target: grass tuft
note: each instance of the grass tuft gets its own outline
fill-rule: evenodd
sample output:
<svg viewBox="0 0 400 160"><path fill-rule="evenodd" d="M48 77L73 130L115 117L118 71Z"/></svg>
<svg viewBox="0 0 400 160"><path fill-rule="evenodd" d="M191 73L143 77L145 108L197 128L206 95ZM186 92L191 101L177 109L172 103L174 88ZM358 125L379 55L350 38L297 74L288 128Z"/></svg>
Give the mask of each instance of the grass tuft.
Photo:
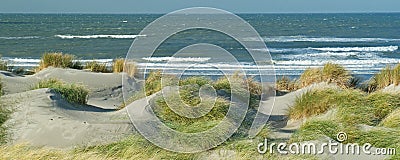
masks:
<svg viewBox="0 0 400 160"><path fill-rule="evenodd" d="M290 78L285 76L283 76L277 80L276 85L276 89L282 91L289 91L289 92L297 90L300 88L299 83L297 80L290 80Z"/></svg>
<svg viewBox="0 0 400 160"><path fill-rule="evenodd" d="M95 61L90 61L92 62L87 62L85 66L84 65L84 69L87 69L91 71L92 72L108 73L110 72L107 67L107 64L105 63L103 63Z"/></svg>
<svg viewBox="0 0 400 160"><path fill-rule="evenodd" d="M338 91L331 89L327 89L325 90L320 90L308 91L300 96L296 98L294 105L288 109L288 114L291 119L298 119L305 118L324 113L335 106L335 102L337 97L341 96L339 91Z"/></svg>
<svg viewBox="0 0 400 160"><path fill-rule="evenodd" d="M385 118L381 121L380 126L382 126L390 128L396 128L400 129L400 109L396 109L396 110L392 112Z"/></svg>
<svg viewBox="0 0 400 160"><path fill-rule="evenodd" d="M57 53L46 53L42 55L39 65L39 71L51 66L51 67L60 68L75 68L79 65L73 62L73 61L75 58L75 56L69 54Z"/></svg>
<svg viewBox="0 0 400 160"><path fill-rule="evenodd" d="M349 73L343 66L336 64L331 63L327 63L321 68L310 68L306 69L300 77L300 83L301 87L305 87L315 83L325 82L330 83L334 83L343 88L349 88L353 86L355 84L351 84L350 81L352 80L352 76Z"/></svg>
<svg viewBox="0 0 400 160"><path fill-rule="evenodd" d="M315 140L322 138L323 136L327 136L333 139L336 139L336 135L338 132L339 128L339 124L336 122L331 121L327 120L310 120L305 123L291 136L290 141L293 142L299 142Z"/></svg>
<svg viewBox="0 0 400 160"><path fill-rule="evenodd" d="M368 86L368 91L371 92L377 90L382 89L392 84L397 85L399 85L400 83L400 64L397 64L396 66L392 68L393 67L388 66L383 69L378 73L373 76L369 81Z"/></svg>
<svg viewBox="0 0 400 160"><path fill-rule="evenodd" d="M84 86L75 84L67 84L57 79L49 79L47 80L43 80L38 83L34 88L35 89L44 88L48 88L52 89L61 94L61 96L67 100L68 102L80 104L86 104L89 91Z"/></svg>

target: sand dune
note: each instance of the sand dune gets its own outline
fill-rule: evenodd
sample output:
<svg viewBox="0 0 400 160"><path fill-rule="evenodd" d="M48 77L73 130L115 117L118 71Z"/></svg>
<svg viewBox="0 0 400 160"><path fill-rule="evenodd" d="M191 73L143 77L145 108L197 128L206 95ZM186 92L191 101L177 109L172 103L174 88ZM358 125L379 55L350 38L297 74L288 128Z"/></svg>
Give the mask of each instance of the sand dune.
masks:
<svg viewBox="0 0 400 160"><path fill-rule="evenodd" d="M3 96L3 103L9 104L8 106L13 108L13 113L11 118L5 124L9 129L11 143L23 143L27 142L35 146L68 147L79 146L111 142L119 139L133 133L133 127L129 120L125 110L117 111L110 109L104 109L93 106L79 106L70 104L62 99L60 95L49 89L40 89Z"/></svg>
<svg viewBox="0 0 400 160"><path fill-rule="evenodd" d="M61 148L112 142L135 132L131 123L125 110L114 110L123 102L122 97L121 74L107 73L94 73L80 70L53 68L48 68L34 75L26 76L18 76L11 73L2 71L0 74L4 87L5 94L2 98L2 102L13 111L12 117L5 124L9 129L11 143L22 143L27 142L35 146L42 146L61 147ZM49 89L30 90L41 79L57 78L68 83L77 83L86 86L90 91L88 101L88 105L83 105L71 104L62 99L60 95Z"/></svg>

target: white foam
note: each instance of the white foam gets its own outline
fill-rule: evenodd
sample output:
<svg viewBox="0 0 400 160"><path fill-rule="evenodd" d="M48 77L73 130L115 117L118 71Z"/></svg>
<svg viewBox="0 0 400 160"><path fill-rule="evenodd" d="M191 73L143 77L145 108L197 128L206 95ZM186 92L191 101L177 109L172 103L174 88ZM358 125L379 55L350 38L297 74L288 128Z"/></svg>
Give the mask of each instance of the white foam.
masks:
<svg viewBox="0 0 400 160"><path fill-rule="evenodd" d="M94 39L101 38L118 39L133 39L140 36L146 36L144 35L87 35L83 36L73 35L55 35L55 37L58 37L62 39Z"/></svg>
<svg viewBox="0 0 400 160"><path fill-rule="evenodd" d="M328 37L317 37L297 36L276 36L274 37L266 37L263 39L267 42L385 42L400 41L400 39L396 39L378 38L348 38ZM259 39L255 38L247 38L244 40L251 41L256 41Z"/></svg>
<svg viewBox="0 0 400 160"><path fill-rule="evenodd" d="M146 58L141 58L144 60L154 62L170 61L173 62L205 62L211 59L212 58L206 57L144 57Z"/></svg>
<svg viewBox="0 0 400 160"><path fill-rule="evenodd" d="M321 66L329 62L342 65L353 65L357 64L362 65L370 65L368 66L387 64L393 64L400 63L400 61L399 59L387 58L381 58L379 59L358 60L300 60L280 61L275 61L275 64L278 65L293 65L312 66Z"/></svg>
<svg viewBox="0 0 400 160"><path fill-rule="evenodd" d="M352 51L365 52L392 52L398 50L398 46L381 46L379 47L335 47L329 48L331 47L323 48L312 48L313 50L324 51L341 52L348 52Z"/></svg>
<svg viewBox="0 0 400 160"><path fill-rule="evenodd" d="M0 37L0 39L10 40L23 39L36 39L41 37L38 36L25 36L21 37Z"/></svg>

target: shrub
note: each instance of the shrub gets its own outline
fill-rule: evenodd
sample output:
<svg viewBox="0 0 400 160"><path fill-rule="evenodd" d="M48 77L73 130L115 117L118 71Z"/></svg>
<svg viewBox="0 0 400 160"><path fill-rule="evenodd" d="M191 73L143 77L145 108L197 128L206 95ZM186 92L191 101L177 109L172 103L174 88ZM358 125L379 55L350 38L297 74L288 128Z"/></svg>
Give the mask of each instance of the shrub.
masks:
<svg viewBox="0 0 400 160"><path fill-rule="evenodd" d="M110 72L107 67L107 64L106 63L102 63L95 61L90 61L92 62L87 62L84 68L85 69L87 69L91 71L91 72L95 72L108 73Z"/></svg>
<svg viewBox="0 0 400 160"><path fill-rule="evenodd" d="M65 99L69 102L74 103L82 104L86 104L89 91L83 86L74 84L66 84L63 82L57 79L50 79L46 80L43 80L38 83L34 88L34 89L45 88L49 88L54 90L59 93Z"/></svg>
<svg viewBox="0 0 400 160"><path fill-rule="evenodd" d="M326 63L323 68L312 68L306 69L302 75L300 77L300 83L302 87L305 87L315 83L325 82L330 83L335 83L339 86L343 88L348 88L352 87L348 85L354 85L348 82L350 82L352 78L352 77L349 73L344 67L337 64L330 63Z"/></svg>
<svg viewBox="0 0 400 160"><path fill-rule="evenodd" d="M75 58L75 56L69 54L55 53L46 53L42 55L39 65L39 68L37 69L41 70L51 66L53 67L60 68L73 68L75 65L73 61Z"/></svg>

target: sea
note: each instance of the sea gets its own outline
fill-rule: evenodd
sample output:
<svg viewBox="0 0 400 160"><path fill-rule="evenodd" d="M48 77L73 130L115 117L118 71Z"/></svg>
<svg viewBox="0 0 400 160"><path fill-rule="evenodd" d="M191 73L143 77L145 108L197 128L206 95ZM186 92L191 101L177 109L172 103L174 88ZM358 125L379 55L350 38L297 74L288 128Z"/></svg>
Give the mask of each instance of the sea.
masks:
<svg viewBox="0 0 400 160"><path fill-rule="evenodd" d="M367 79L388 65L394 65L400 62L400 13L327 13L321 14L315 13L305 14L237 14L243 19L253 26L265 42L272 57L276 75L297 78L306 68L313 68L322 66L326 63L330 62L342 65L348 69L353 75L363 79ZM140 35L141 30L163 14L0 14L0 52L2 59L15 68L30 68L38 65L41 54L51 52L60 52L76 55L82 62L95 60L101 62L109 63L115 58L124 58L134 40ZM137 62L153 66L153 70L166 68L158 63L172 60L192 63L196 62L207 63L207 58L194 56L181 59L170 57L173 53L200 38L202 43L213 43L226 49L236 56L245 67L250 70L254 67L248 60L246 56L241 56L246 49L228 38L223 38L221 34L215 34L210 31L192 30L166 40L158 49L154 57L144 57ZM205 69L204 71L191 72L190 75L217 75L221 73ZM229 63L220 62L229 67Z"/></svg>

